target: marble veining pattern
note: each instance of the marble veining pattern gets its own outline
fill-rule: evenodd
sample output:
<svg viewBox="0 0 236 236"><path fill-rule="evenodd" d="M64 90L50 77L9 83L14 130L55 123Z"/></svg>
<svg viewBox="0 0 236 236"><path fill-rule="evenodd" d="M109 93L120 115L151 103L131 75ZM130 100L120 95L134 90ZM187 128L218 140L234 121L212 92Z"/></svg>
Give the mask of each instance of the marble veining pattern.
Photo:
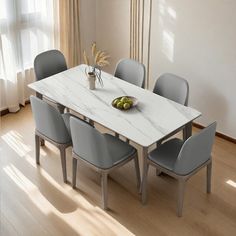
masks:
<svg viewBox="0 0 236 236"><path fill-rule="evenodd" d="M88 90L88 81L85 72L85 65L81 65L40 81L35 82L29 85L30 88L58 102L67 107L112 130L145 147L150 145L186 124L200 116L200 112L192 108L183 106L146 90L133 85L102 71L104 87L97 83L95 90ZM112 100L120 96L126 95L133 96L137 98L139 102L137 107L127 111L121 111L114 108L111 105Z"/></svg>

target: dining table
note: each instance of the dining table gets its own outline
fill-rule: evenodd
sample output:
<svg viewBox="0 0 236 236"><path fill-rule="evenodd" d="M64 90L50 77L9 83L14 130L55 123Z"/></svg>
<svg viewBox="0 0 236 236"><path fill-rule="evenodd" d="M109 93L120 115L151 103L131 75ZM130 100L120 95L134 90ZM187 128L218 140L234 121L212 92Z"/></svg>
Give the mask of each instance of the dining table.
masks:
<svg viewBox="0 0 236 236"><path fill-rule="evenodd" d="M201 116L201 112L193 108L182 105L166 98L158 95L147 89L144 89L127 82L103 71L101 72L102 86L96 81L96 89L90 91L88 79L86 72L87 65L82 64L41 80L34 82L27 86L32 89L39 95L50 99L62 105L67 108L75 114L81 115L93 123L101 125L117 134L122 136L140 146L141 150L139 158L141 177L143 172L148 155L148 148L155 143L159 144L164 140L170 137L183 129L184 137L185 140L192 135L192 121ZM121 110L117 109L112 106L112 101L116 98L123 96L131 96L136 98L139 103L135 106L128 110Z"/></svg>

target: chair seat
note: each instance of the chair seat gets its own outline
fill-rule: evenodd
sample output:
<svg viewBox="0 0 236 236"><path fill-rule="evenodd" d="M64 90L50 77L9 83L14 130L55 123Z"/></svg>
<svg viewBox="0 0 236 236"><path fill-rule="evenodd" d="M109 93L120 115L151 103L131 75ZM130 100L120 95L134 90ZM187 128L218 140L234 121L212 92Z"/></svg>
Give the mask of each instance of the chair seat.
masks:
<svg viewBox="0 0 236 236"><path fill-rule="evenodd" d="M149 154L149 159L155 163L169 170L173 171L175 163L181 148L185 141L175 138L166 142L158 147Z"/></svg>

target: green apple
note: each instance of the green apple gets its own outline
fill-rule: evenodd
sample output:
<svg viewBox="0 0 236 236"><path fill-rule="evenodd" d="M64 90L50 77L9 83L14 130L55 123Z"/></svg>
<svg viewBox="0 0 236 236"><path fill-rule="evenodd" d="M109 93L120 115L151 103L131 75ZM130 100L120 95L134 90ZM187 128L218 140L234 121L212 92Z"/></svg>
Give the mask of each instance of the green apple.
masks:
<svg viewBox="0 0 236 236"><path fill-rule="evenodd" d="M119 100L120 99L116 99L113 101L113 105L116 106L118 104Z"/></svg>
<svg viewBox="0 0 236 236"><path fill-rule="evenodd" d="M124 102L123 108L126 110L128 110L131 106L127 101L125 104Z"/></svg>
<svg viewBox="0 0 236 236"><path fill-rule="evenodd" d="M125 101L126 103L129 99L125 96L121 98L120 101L125 103Z"/></svg>
<svg viewBox="0 0 236 236"><path fill-rule="evenodd" d="M122 109L124 104L122 101L119 101L117 104L117 108Z"/></svg>

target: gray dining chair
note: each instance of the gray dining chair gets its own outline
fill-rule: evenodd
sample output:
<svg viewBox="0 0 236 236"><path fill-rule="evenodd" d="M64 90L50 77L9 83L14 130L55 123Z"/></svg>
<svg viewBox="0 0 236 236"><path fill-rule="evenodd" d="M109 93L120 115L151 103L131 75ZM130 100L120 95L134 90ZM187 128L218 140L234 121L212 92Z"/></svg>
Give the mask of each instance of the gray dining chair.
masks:
<svg viewBox="0 0 236 236"><path fill-rule="evenodd" d="M147 200L147 177L148 173L149 165L151 165L163 172L173 177L178 180L178 195L177 214L179 217L182 216L182 212L184 196L185 185L187 180L201 169L206 166L207 168L207 193L211 193L211 177L212 159L211 154L216 128L216 121L210 125L202 130L198 133L190 137L185 141L175 138L168 141L162 144L157 148L150 153L145 161L145 169L143 174L142 187L142 201L144 205Z"/></svg>
<svg viewBox="0 0 236 236"><path fill-rule="evenodd" d="M73 170L72 185L74 189L76 186L77 160L79 160L85 163L91 167L91 168L100 173L101 177L102 193L102 208L107 209L108 196L107 195L107 182L108 174L115 169L120 167L130 161L134 159L135 166L137 179L138 189L140 189L140 176L137 152L135 148L113 136L108 134L102 134L93 127L84 121L71 117L70 122L71 131L73 147L72 153L73 161Z"/></svg>
<svg viewBox="0 0 236 236"><path fill-rule="evenodd" d="M189 86L187 81L183 78L173 74L169 73L165 73L160 76L157 80L154 86L153 93L157 94L173 101L186 106L188 105L189 91ZM183 133L183 139L185 139L187 135L186 131L186 127L182 129ZM157 176L161 174L157 169L156 174ZM165 140L162 140L156 144L158 145L156 146L161 145L159 144ZM189 129L193 129L190 125Z"/></svg>
<svg viewBox="0 0 236 236"><path fill-rule="evenodd" d="M126 81L137 86L144 88L145 82L145 66L141 63L137 61L130 59L123 59L118 62L118 63L115 70L114 76Z"/></svg>
<svg viewBox="0 0 236 236"><path fill-rule="evenodd" d="M189 86L187 81L183 78L173 74L169 73L164 73L166 74L161 75L157 80L154 87L153 92L159 95L174 101L178 103L186 106L188 105L189 91Z"/></svg>
<svg viewBox="0 0 236 236"><path fill-rule="evenodd" d="M67 70L67 66L65 58L63 54L58 50L50 50L44 52L37 55L34 61L34 68L36 79L36 81L41 80L64 71ZM57 103L49 98L45 98L47 102L51 103L52 105L56 106L60 113L64 113L65 106L61 105L62 104ZM41 94L37 94L37 98L38 97L42 99L42 95Z"/></svg>
<svg viewBox="0 0 236 236"><path fill-rule="evenodd" d="M40 138L47 141L54 145L58 148L60 152L62 169L63 177L64 182L67 182L66 159L66 148L72 145L72 141L71 140L69 123L70 115L69 113L61 114L59 112L56 108L50 105L46 102L34 96L31 96L30 99L31 104L34 118L36 127L35 132L35 141L36 159L36 163L40 165Z"/></svg>

